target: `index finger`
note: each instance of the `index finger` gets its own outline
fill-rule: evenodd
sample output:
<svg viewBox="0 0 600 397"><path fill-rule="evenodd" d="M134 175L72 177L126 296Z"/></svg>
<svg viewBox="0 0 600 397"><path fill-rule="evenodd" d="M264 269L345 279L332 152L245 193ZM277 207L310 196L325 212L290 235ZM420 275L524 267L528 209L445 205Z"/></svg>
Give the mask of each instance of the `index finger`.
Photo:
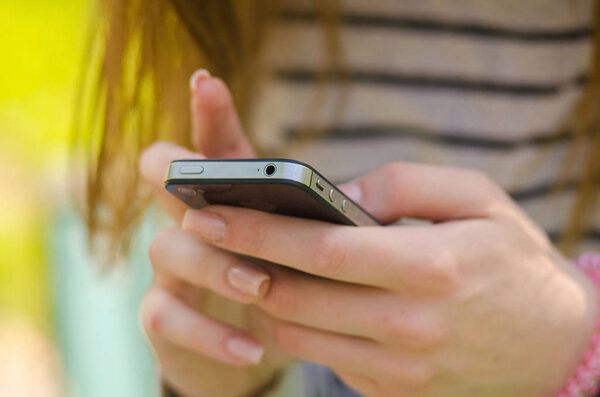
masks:
<svg viewBox="0 0 600 397"><path fill-rule="evenodd" d="M235 108L233 98L226 84L220 79L212 77L208 71L201 69L194 73L189 84L192 90L191 100L192 128L192 142L195 149L211 158L248 158L257 157L245 133Z"/></svg>
<svg viewBox="0 0 600 397"><path fill-rule="evenodd" d="M387 227L376 226L362 227L344 226L268 213L249 209L221 206L210 206L200 210L188 210L181 225L184 230L198 234L210 243L230 251L290 267L308 273L337 280L392 289L396 289L400 286L417 283L423 285L432 282L438 284L455 271L446 260L455 250L449 239L450 225L444 224L425 226Z"/></svg>
<svg viewBox="0 0 600 397"><path fill-rule="evenodd" d="M498 214L505 214L507 208L513 208L512 200L486 176L478 171L468 169L399 162L393 162L349 183L339 187L377 219L384 223L394 222L404 217L419 218L436 221L444 221L461 219L490 218Z"/></svg>
<svg viewBox="0 0 600 397"><path fill-rule="evenodd" d="M158 142L153 144L145 150L140 158L139 165L140 174L150 185L155 195L161 204L178 225L180 223L188 206L169 193L164 187L165 183L165 176L168 168L171 161L181 159L203 159L206 157L169 142Z"/></svg>

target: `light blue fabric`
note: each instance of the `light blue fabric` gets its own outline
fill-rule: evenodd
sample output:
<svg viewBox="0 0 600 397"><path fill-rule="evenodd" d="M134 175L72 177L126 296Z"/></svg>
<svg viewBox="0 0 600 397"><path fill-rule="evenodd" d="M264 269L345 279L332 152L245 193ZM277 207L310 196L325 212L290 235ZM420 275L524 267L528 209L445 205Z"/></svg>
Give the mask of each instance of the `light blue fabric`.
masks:
<svg viewBox="0 0 600 397"><path fill-rule="evenodd" d="M88 251L87 232L81 218L72 211L65 210L58 214L53 225L50 241L53 294L55 302L56 334L66 371L68 397L146 397L159 395L159 378L153 356L139 325L138 316L139 303L151 280L151 267L147 253L150 242L161 223L152 215L147 215L134 240L128 265L103 275L93 261ZM309 363L300 363L291 367L277 395L285 397L361 397L344 385L327 367Z"/></svg>
<svg viewBox="0 0 600 397"><path fill-rule="evenodd" d="M128 265L113 273L101 274L89 254L85 226L79 217L71 211L62 211L56 217L50 236L52 280L55 303L56 333L66 370L68 397L145 397L158 395L158 377L150 349L140 328L137 313L140 300L151 280L151 267L148 260L147 249L155 229L148 218L136 237Z"/></svg>

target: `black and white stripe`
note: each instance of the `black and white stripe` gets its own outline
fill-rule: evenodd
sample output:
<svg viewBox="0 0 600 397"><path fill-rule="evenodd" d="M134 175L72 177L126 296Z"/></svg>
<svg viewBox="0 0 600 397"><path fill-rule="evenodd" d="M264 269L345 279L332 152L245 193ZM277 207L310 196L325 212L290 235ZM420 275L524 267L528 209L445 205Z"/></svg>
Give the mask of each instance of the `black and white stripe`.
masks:
<svg viewBox="0 0 600 397"><path fill-rule="evenodd" d="M509 138L480 136L473 134L467 134L463 132L449 131L432 131L422 128L400 125L354 125L323 129L309 130L301 126L288 128L285 135L291 140L303 138L326 140L367 140L391 138L402 139L410 138L417 140L436 143L440 145L468 147L493 151L508 152L522 148L543 146L560 143L571 142L573 137L571 131L546 132L523 137Z"/></svg>
<svg viewBox="0 0 600 397"><path fill-rule="evenodd" d="M344 68L329 70L326 58L326 47L311 0L287 0L266 50L268 66L255 111L252 128L263 147L314 164L336 182L348 180L389 162L401 160L480 169L491 177L553 238L565 227L576 194L581 166L577 157L565 184L552 194L556 179L564 164L573 135L563 125L564 118L571 112L587 82L593 36L593 0L561 1L484 0L422 1L380 0L371 3L360 0L341 0L340 39ZM586 234L584 245L599 245L600 215L596 215L593 229ZM346 93L344 113L336 120L336 105L342 82ZM312 105L318 84L325 93L316 114ZM307 139L304 121L311 117L317 122Z"/></svg>
<svg viewBox="0 0 600 397"><path fill-rule="evenodd" d="M457 22L410 16L393 16L381 14L361 14L354 12L345 12L340 15L339 20L341 25L348 28L387 29L401 33L406 32L447 34L489 39L497 39L528 42L557 43L567 42L571 43L577 41L590 39L593 33L593 29L589 23L568 27L551 29L547 28L533 29L529 28L509 28L465 21ZM291 9L283 9L279 16L282 21L288 23L303 23L314 24L319 21L318 13L313 10Z"/></svg>
<svg viewBox="0 0 600 397"><path fill-rule="evenodd" d="M343 71L321 71L298 68L292 69L280 69L275 72L275 77L283 81L299 84L306 83L313 84L319 81L320 74L329 81L337 83L348 83L356 85L379 85L387 87L402 87L422 89L444 90L481 93L493 95L500 95L530 97L552 97L562 92L568 86L582 87L588 81L585 73L578 74L566 80L547 84L525 83L488 80L469 79L460 77L440 76L421 74L412 74L396 72L353 70Z"/></svg>

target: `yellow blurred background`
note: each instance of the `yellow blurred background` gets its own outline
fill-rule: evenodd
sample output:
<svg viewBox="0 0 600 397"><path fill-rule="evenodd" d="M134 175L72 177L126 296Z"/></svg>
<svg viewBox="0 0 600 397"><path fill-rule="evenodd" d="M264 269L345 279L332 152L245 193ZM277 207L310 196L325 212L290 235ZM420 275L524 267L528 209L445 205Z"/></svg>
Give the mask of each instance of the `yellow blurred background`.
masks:
<svg viewBox="0 0 600 397"><path fill-rule="evenodd" d="M3 254L0 259L0 306L3 311L17 311L33 319L40 326L48 326L50 308L47 295L44 228L53 206L62 205L68 197L66 171L75 84L79 67L82 63L81 53L85 40L88 0L61 0L45 1L39 0L13 1L1 0L0 5L0 47L3 60L0 64L0 181L2 188L0 199L0 249Z"/></svg>
<svg viewBox="0 0 600 397"><path fill-rule="evenodd" d="M85 44L91 3L86 0L0 0L0 154L0 358L0 395L12 396L33 395L51 396L60 394L60 366L57 362L53 339L53 308L50 290L48 256L48 229L55 210L68 204L69 196L67 168L73 103L78 72L83 60L81 54ZM18 379L24 372L28 375L28 379ZM41 389L43 394L37 394L34 390ZM32 384L18 386L22 382ZM35 364L32 359L42 360Z"/></svg>

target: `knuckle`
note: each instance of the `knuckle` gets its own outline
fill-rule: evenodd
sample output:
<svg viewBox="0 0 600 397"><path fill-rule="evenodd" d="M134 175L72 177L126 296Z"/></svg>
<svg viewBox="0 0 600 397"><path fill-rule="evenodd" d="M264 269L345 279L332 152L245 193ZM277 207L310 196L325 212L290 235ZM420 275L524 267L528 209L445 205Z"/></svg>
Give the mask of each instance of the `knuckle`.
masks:
<svg viewBox="0 0 600 397"><path fill-rule="evenodd" d="M287 288L281 280L277 280L276 282L271 282L270 288L267 294L264 298L264 306L266 310L277 317L286 318L294 318L298 312L299 304L298 296L292 288Z"/></svg>
<svg viewBox="0 0 600 397"><path fill-rule="evenodd" d="M398 316L387 315L382 318L381 322L381 326L385 339L391 341L404 340L409 333L407 329L408 328L406 322L403 318L399 320Z"/></svg>
<svg viewBox="0 0 600 397"><path fill-rule="evenodd" d="M436 378L437 371L430 366L422 366L415 369L409 373L409 387L416 390L422 389L430 385L432 381Z"/></svg>
<svg viewBox="0 0 600 397"><path fill-rule="evenodd" d="M388 363L387 367L386 376L391 384L413 393L423 389L430 385L437 375L437 371L430 365L422 362L414 361L408 362L404 359L398 359Z"/></svg>
<svg viewBox="0 0 600 397"><path fill-rule="evenodd" d="M406 172L411 168L411 164L400 162L393 162L386 165L383 169L383 174L386 180L390 182L386 184L387 189L395 189L399 186L403 186L402 182L405 177Z"/></svg>
<svg viewBox="0 0 600 397"><path fill-rule="evenodd" d="M149 254L150 260L155 270L159 267L165 254L165 250L168 249L170 243L172 243L173 231L174 228L166 228L159 231L155 236L150 245L149 250Z"/></svg>
<svg viewBox="0 0 600 397"><path fill-rule="evenodd" d="M158 287L154 286L146 293L141 302L139 310L139 317L141 321L143 329L145 330L147 334L151 334L159 332L160 328L160 320L167 302Z"/></svg>
<svg viewBox="0 0 600 397"><path fill-rule="evenodd" d="M315 268L324 270L328 274L334 274L339 271L344 269L348 258L348 248L345 241L339 239L333 230L328 229L322 233L317 240L315 248L312 257L312 263Z"/></svg>
<svg viewBox="0 0 600 397"><path fill-rule="evenodd" d="M487 184L492 182L489 178L487 174L482 171L475 169L464 169L464 171L473 181L478 182L482 184Z"/></svg>
<svg viewBox="0 0 600 397"><path fill-rule="evenodd" d="M473 183L481 188L484 193L490 198L491 198L497 195L499 191L499 189L495 182L485 173L479 170L474 170L470 169L465 171L469 174L470 179L473 180Z"/></svg>
<svg viewBox="0 0 600 397"><path fill-rule="evenodd" d="M384 338L392 344L405 346L415 350L428 350L439 346L446 339L446 335L442 328L438 326L424 324L425 321L413 320L409 320L410 317L397 315L394 316L388 315L381 320Z"/></svg>
<svg viewBox="0 0 600 397"><path fill-rule="evenodd" d="M427 387L432 381L436 375L436 371L432 367L424 365L420 365L412 365L407 369L403 372L401 379L403 386L411 391L415 391L423 389Z"/></svg>
<svg viewBox="0 0 600 397"><path fill-rule="evenodd" d="M418 280L421 287L430 291L435 291L441 293L449 293L456 290L460 284L459 269L454 256L450 254L444 255L437 253L435 256L427 256L424 262L415 267L413 271L416 273L414 280Z"/></svg>
<svg viewBox="0 0 600 397"><path fill-rule="evenodd" d="M394 161L384 166L383 171L387 176L392 176L401 175L404 171L409 165L409 164L402 162L398 161Z"/></svg>

